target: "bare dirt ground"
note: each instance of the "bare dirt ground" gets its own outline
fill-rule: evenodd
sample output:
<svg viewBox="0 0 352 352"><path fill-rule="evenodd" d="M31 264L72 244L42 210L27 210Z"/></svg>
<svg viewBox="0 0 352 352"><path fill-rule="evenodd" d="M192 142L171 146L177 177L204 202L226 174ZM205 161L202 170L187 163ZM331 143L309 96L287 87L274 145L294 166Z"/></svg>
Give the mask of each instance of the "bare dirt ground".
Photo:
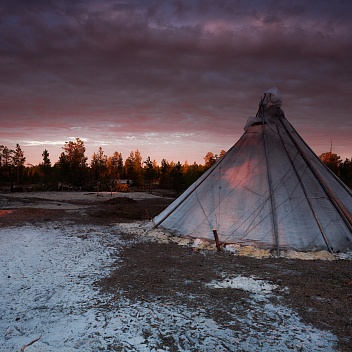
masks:
<svg viewBox="0 0 352 352"><path fill-rule="evenodd" d="M247 315L248 309L248 295L245 291L226 289L209 291L204 288L203 282L218 280L223 272L230 272L234 275L254 276L287 289L286 294L280 295L280 303L291 308L298 313L303 322L321 330L334 333L339 339L338 347L339 351L352 351L352 262L348 260L337 260L333 261L313 260L308 261L278 258L260 259L236 256L226 252L204 251L171 243L166 244L154 242L137 241L134 233L121 234L126 245L118 257L118 262L112 265L110 275L94 283L101 291L114 296L116 300L124 297L132 302L158 300L165 305L179 302L193 309L200 309L208 316L218 322L231 325L233 305L240 307L239 314ZM51 192L43 193L0 194L0 228L58 221L64 221L76 224L106 225L146 220L150 220L168 205L173 199L140 193L121 194L95 193L87 193ZM177 351L175 343L169 336L163 343L171 351ZM114 302L108 301L104 303L111 310ZM269 299L274 303L279 299L275 296ZM112 345L110 350L120 350ZM291 349L302 350L299 346Z"/></svg>

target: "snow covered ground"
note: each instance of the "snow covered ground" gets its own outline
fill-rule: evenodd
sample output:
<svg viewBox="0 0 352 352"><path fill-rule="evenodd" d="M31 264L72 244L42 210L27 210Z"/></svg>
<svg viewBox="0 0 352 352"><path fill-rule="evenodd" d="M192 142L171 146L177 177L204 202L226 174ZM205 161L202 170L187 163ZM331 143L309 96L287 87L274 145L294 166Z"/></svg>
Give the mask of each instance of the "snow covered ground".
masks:
<svg viewBox="0 0 352 352"><path fill-rule="evenodd" d="M202 309L192 310L186 306L166 304L156 300L130 302L126 299L114 301L112 297L100 293L94 282L109 273L110 266L118 257L119 250L126 245L118 235L122 231L133 230L133 226L81 226L58 223L36 226L32 225L0 229L0 323L0 351L19 351L24 348L26 352L77 351L170 351L165 341L171 339L180 351L334 351L337 338L332 334L302 323L295 311L281 304L273 304L268 298L272 295L282 295L277 287L266 281L242 276L232 277L230 273L224 273L223 281L207 283L209 291L227 288L244 290L250 293L249 306L242 307L238 302L234 302L231 312L232 322L222 325L206 316ZM167 241L152 234L149 239L146 226L140 230L146 235L140 240ZM110 302L107 309L105 302Z"/></svg>

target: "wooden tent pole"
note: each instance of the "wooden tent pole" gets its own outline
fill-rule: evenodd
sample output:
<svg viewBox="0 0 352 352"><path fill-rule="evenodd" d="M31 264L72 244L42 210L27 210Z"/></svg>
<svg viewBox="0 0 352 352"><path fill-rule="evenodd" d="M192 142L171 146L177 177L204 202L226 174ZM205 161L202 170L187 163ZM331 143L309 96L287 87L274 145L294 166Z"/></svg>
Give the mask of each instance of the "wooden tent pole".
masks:
<svg viewBox="0 0 352 352"><path fill-rule="evenodd" d="M309 168L313 174L317 179L320 185L327 196L332 203L339 214L352 234L352 219L351 215L347 213L344 206L333 196L333 193L330 188L326 183L320 176L317 170L312 164L309 159L305 154L291 134L289 132L283 121L281 121L282 125L289 136L291 140L297 149ZM300 135L296 132L298 136Z"/></svg>
<svg viewBox="0 0 352 352"><path fill-rule="evenodd" d="M291 163L291 165L295 173L300 184L306 199L314 217L316 221L322 236L329 252L333 254L333 251L330 246L319 219L313 207L313 205L309 197L305 186L300 176L292 158L289 152L280 132L280 130L277 125L277 128L278 134L281 140ZM281 119L279 117L279 121L282 123ZM286 133L288 133L287 130Z"/></svg>
<svg viewBox="0 0 352 352"><path fill-rule="evenodd" d="M218 235L216 228L213 228L213 232L214 236L217 249L218 252L222 251L221 250L221 246Z"/></svg>
<svg viewBox="0 0 352 352"><path fill-rule="evenodd" d="M264 107L263 103L265 98L265 93L263 97L263 98L260 105L261 105L257 114L261 111L262 117L262 122L264 146L266 161L268 180L269 189L270 193L270 199L272 211L272 222L276 245L276 252L278 257L280 256L279 239L278 235L277 222L276 206L275 205L274 193L270 169L270 162L268 152L267 144L267 140L265 128L265 124L266 124L264 116Z"/></svg>

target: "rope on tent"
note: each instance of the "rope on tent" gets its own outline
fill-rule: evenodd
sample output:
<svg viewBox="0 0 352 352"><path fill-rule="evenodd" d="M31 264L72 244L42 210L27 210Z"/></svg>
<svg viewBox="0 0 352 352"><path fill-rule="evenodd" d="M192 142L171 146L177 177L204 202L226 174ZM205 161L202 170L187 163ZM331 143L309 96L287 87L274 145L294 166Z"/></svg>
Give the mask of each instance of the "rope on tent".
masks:
<svg viewBox="0 0 352 352"><path fill-rule="evenodd" d="M216 224L216 220L215 203L215 197L213 183L213 179L214 178L210 177L210 186L212 201L213 206L214 210L214 214L215 222ZM211 225L209 220L208 217L203 209L203 208L199 200L197 195L197 199L199 203L202 208L203 212L207 219L208 223L211 228L214 226L212 225Z"/></svg>
<svg viewBox="0 0 352 352"><path fill-rule="evenodd" d="M274 200L272 181L270 170L270 163L267 146L267 138L265 128L266 123L265 122L264 113L263 109L264 109L263 101L264 103L265 93L260 104L259 111L257 112L261 111L262 115L262 121L264 141L264 148L265 152L267 169L268 181L270 193L270 197L272 212L272 221L274 233L276 244L276 250L277 256L280 256L279 243L277 224L277 219L275 203L275 198Z"/></svg>
<svg viewBox="0 0 352 352"><path fill-rule="evenodd" d="M317 214L314 209L311 201L309 197L305 186L299 174L291 155L289 152L287 147L278 127L277 125L277 128L278 134L282 142L286 152L288 156L295 173L302 189L309 206L316 221L319 228L321 234L327 247L329 252L333 254L333 251L330 245ZM281 118L279 118L279 120L282 124ZM288 134L288 131L285 132Z"/></svg>
<svg viewBox="0 0 352 352"><path fill-rule="evenodd" d="M216 209L219 207L220 207L220 184L219 186L219 195L218 204L216 207L216 203L215 199L216 197L214 193L213 181L211 177L210 176L210 181L211 185L210 189L212 190L212 194L213 202L214 209L209 215L213 213L214 211L215 222L217 227L219 227L220 217L220 211L219 214L219 218L217 219ZM197 200L207 221L209 226L212 228L212 225L207 214L204 209L202 204L198 196L197 190L198 189L194 190ZM218 177L218 182L220 183L220 177L221 179L220 173ZM221 162L218 169L221 170ZM214 233L214 228L213 231Z"/></svg>
<svg viewBox="0 0 352 352"><path fill-rule="evenodd" d="M263 204L258 201L257 200L256 205L260 203L259 207L255 208L251 213L244 221L248 220L259 208L262 209L265 205L268 200L267 196L263 195L258 195L266 199L264 203L265 204ZM247 179L254 170L259 167L259 166L265 159L265 157L259 161L256 166L238 182L238 185L242 183L243 181ZM211 226L208 217L207 217L198 197L197 191L196 187L193 191L195 192L197 199L198 203L199 203L204 214L205 215L205 219L200 223L203 224L205 220L207 221L209 226ZM222 241L225 242L227 241L225 240L232 236L232 234L236 231L238 227L239 227L245 222L243 222L228 236ZM233 192L236 190L238 186L235 186L227 195L227 197ZM192 236L193 232L197 230L195 229L191 232L190 236ZM179 205L177 207L169 212L170 215L174 209L175 210ZM216 210L214 209L209 215L214 214L212 213ZM222 202L219 198L219 206ZM247 230L248 234L251 230ZM251 191L250 189L247 190ZM247 234L246 232L245 237ZM199 186L198 184L197 187Z"/></svg>
<svg viewBox="0 0 352 352"><path fill-rule="evenodd" d="M319 232L307 245L305 248L315 247L315 246L311 244L314 244L317 238L321 236L321 235ZM331 219L328 224L324 227L326 228L332 223ZM331 253L334 253L332 252L328 251Z"/></svg>
<svg viewBox="0 0 352 352"><path fill-rule="evenodd" d="M243 181L247 179L254 170L259 167L259 166L265 159L265 157L259 161L257 165L247 174L240 180L239 179L238 185L240 185ZM205 216L205 220L207 220L209 226L211 226L210 222L202 206L198 197L197 191L196 187L193 191L195 192L197 199L197 200L200 205L203 212ZM227 194L227 198L233 192L237 189L238 186L236 186ZM220 200L220 187L219 189L219 201L218 206L220 206L223 201L224 200ZM252 215L253 215L258 208L257 208L244 220L246 220ZM225 242L227 238L231 237L231 236L236 230L236 229L228 236L227 236L223 242ZM215 207L214 209L209 215L214 214L212 213L216 211ZM263 206L261 203L260 206L262 208L265 204L267 200L266 200ZM191 233L192 236L192 233L197 230L195 228ZM264 197L264 195L260 195L258 196ZM252 190L248 189L249 191L253 192ZM202 224L205 222L203 221L200 223ZM173 210L169 213L170 214L171 214ZM256 204L260 203L258 201ZM219 168L221 165L220 163ZM178 206L174 209L175 210ZM198 184L197 187L199 186Z"/></svg>
<svg viewBox="0 0 352 352"><path fill-rule="evenodd" d="M320 176L318 172L310 160L300 147L297 142L289 132L287 128L280 117L280 121L286 132L300 153L300 154L313 174L315 176L323 190L345 223L352 236L352 217L345 208L345 206L336 198L334 196L331 190L324 180Z"/></svg>
<svg viewBox="0 0 352 352"><path fill-rule="evenodd" d="M263 203L262 203L260 207L255 210L258 210L259 208L259 211L247 227L247 229L244 233L240 238L243 239L246 237L263 222L264 222L267 217L271 215L270 214L269 212L264 218L263 216L259 222L258 222L253 226L252 226L257 218L258 220L258 215L264 208L270 197L268 199L267 197ZM244 224L244 222L248 220L249 218L248 216L240 225L240 226ZM239 226L231 233L233 234L239 227ZM254 213L255 212L251 213L254 214Z"/></svg>
<svg viewBox="0 0 352 352"><path fill-rule="evenodd" d="M253 192L257 195L261 197L261 201L258 201L252 206L259 205L253 209L250 213L246 215L245 219L240 223L234 223L228 230L228 231L235 226L236 226L227 236L223 236L223 242L226 242L238 229L244 225L246 221L252 218L251 222L247 225L247 229L243 232L245 233L239 238L243 239L247 236L267 218L270 216L270 212L263 218L258 223L254 224L257 218L256 215L261 212L269 200L269 196ZM282 186L287 180L287 177L291 171L288 169L285 174L282 178L273 188L274 192L278 188ZM295 190L298 187L299 183L298 181L291 194L293 194ZM280 207L285 201L281 203L276 205L276 209ZM244 186L244 188L251 192L254 191ZM275 134L279 134L278 133L272 130ZM267 236L266 233L263 238ZM278 224L280 222L277 220ZM288 177L293 177L293 173L292 176ZM263 202L263 198L265 201Z"/></svg>
<svg viewBox="0 0 352 352"><path fill-rule="evenodd" d="M216 208L214 209L215 213L216 224L219 229L220 229L221 223L221 213L220 209L221 201L221 185L222 173L221 175L222 170L221 165L219 165L218 172L218 185L219 183L218 190L218 203ZM218 210L218 214L216 214L216 209Z"/></svg>
<svg viewBox="0 0 352 352"><path fill-rule="evenodd" d="M201 209L203 213L205 218L201 223L202 224L203 224L205 220L206 220L210 228L212 228L212 230L215 237L214 230L214 228L212 226L211 222L210 222L208 217L198 197L197 189L195 192L195 193L197 200ZM198 228L193 228L195 229L189 234L189 235L191 238L193 234L197 229ZM215 239L216 241L216 238Z"/></svg>
<svg viewBox="0 0 352 352"><path fill-rule="evenodd" d="M228 236L224 237L223 238L223 242L224 242L233 235L239 227L241 227L245 221L249 219L252 215L258 211L258 209L262 210L262 209L265 205L267 201L268 200L266 196L262 194L259 194L250 189L246 187L242 186L242 187L255 194L265 199L265 200L264 204L259 201L256 202L251 208L257 204L259 204L259 207L254 208L254 210L245 218L243 222L240 223L238 227L235 228ZM265 156L255 165L253 169L250 170L243 178L238 181L236 186L225 196L228 197L242 184L243 180L244 181L252 174L254 170L258 168L261 163L265 160ZM219 206L220 206L223 200L221 201L219 197ZM233 224L230 228L237 224L238 223L233 223ZM220 188L219 191L220 193Z"/></svg>
<svg viewBox="0 0 352 352"><path fill-rule="evenodd" d="M155 224L154 224L153 228L155 228L159 226L163 221L177 209L187 200L189 196L193 194L194 191L196 193L197 188L208 178L206 177L204 177L199 183L195 185L194 189L187 194L182 201L181 201L173 208L164 215L164 217ZM207 175L209 176L211 172Z"/></svg>
<svg viewBox="0 0 352 352"><path fill-rule="evenodd" d="M201 179L197 180L199 181L191 191L173 208L172 208L164 215L162 219L157 222L153 227L154 228L158 227L163 221L185 202L192 193L196 191L199 186L216 170L217 166L217 165L221 165L221 164L226 157L231 153L229 153L236 145L236 144L231 148L230 148L228 152L213 165L206 173L201 176Z"/></svg>
<svg viewBox="0 0 352 352"><path fill-rule="evenodd" d="M264 221L270 214L269 212L265 217L262 218L260 222L258 222L255 226L250 229L248 228L244 235L240 238L242 239L244 238L252 231ZM286 214L281 220L282 220L290 214L293 210L299 206L299 204L304 200L301 200L296 206L296 207L292 209L290 213ZM264 208L265 205L269 198L266 198L265 202L262 205L260 211ZM278 208L287 201L285 201L285 200L276 206ZM231 233L233 234L239 227L239 226ZM255 219L254 218L250 224L251 225L252 225ZM248 216L245 220L245 221L248 220L249 217ZM267 234L263 236L263 238L266 237L266 236L269 232ZM253 212L250 214L252 215L255 213ZM241 226L244 222L243 223L239 225ZM259 209L258 207L256 210ZM278 222L279 223L282 221Z"/></svg>
<svg viewBox="0 0 352 352"><path fill-rule="evenodd" d="M325 164L320 162L321 165L325 168L328 172L344 189L351 197L352 195L352 190L343 182L342 182L340 178L336 176L336 174L332 172L332 170L328 168ZM301 140L309 151L314 155L315 155L314 151L311 148L305 141L306 140L301 139ZM299 135L295 128L290 124L290 126L295 133L299 136ZM318 160L320 161L320 159Z"/></svg>
<svg viewBox="0 0 352 352"><path fill-rule="evenodd" d="M196 189L195 193L197 200L200 206L205 217L208 222L209 226L212 227L208 217L204 209L200 200L199 200L197 191Z"/></svg>
<svg viewBox="0 0 352 352"><path fill-rule="evenodd" d="M252 219L248 225L247 224L247 228L244 232L244 233L240 239L243 239L248 235L257 227L269 216L270 216L270 213L269 213L253 226L254 222L258 219L258 214L261 213L269 200L269 197L266 195L262 195L261 202L259 200L254 204L257 205L251 213L240 223L239 224L235 223L231 226L229 230L234 226L237 225L235 229L225 238L223 242L227 242L225 241L232 236L238 229L244 225L246 221L252 218Z"/></svg>
<svg viewBox="0 0 352 352"><path fill-rule="evenodd" d="M234 228L223 240L225 242L231 237L232 237L237 230L245 224L245 222L252 218L249 224L247 224L247 230L245 230L243 236L240 238L242 239L246 237L252 231L263 221L270 216L271 212L260 221L260 222L255 224L256 218L255 214L257 214L262 210L269 200L268 196L261 195L255 192L254 193L260 196L265 198L265 202L258 201L256 204L260 204L259 207L255 207L245 218L241 223L235 223L227 230L230 231L231 227ZM285 174L279 182L273 185L271 181L273 193L287 181L286 176L291 173L289 169L288 169ZM274 129L269 125L271 124L266 124L265 128L270 128L270 130L273 134L278 135L278 132L276 128ZM280 204L276 204L275 209L278 209L284 202ZM299 186L299 181L294 188L295 189ZM253 192L252 190L244 186L249 191ZM264 157L261 161L265 160L265 155ZM278 218L276 223L279 223ZM272 152L271 149L268 154ZM252 170L246 177L248 177ZM246 132L249 133L251 132Z"/></svg>
<svg viewBox="0 0 352 352"><path fill-rule="evenodd" d="M261 197L261 200L258 200L251 208L255 207L250 213L246 215L246 216L242 222L238 224L237 222L232 224L232 226L227 231L231 231L227 236L223 238L223 242L226 242L228 238L232 237L237 230L244 225L246 221L252 218L251 222L247 225L247 229L244 232L243 236L240 238L242 239L249 235L251 231L252 231L272 213L270 213L266 216L258 223L254 224L254 223L257 218L256 214L259 214L263 209L269 200L271 198L267 195L263 194L259 194L248 188L244 186L241 186L245 189ZM240 184L266 159L266 156L258 162L258 164L237 184ZM237 187L237 186L228 193L231 194ZM281 185L279 183L275 188L275 189ZM235 226L237 226L232 230L233 231L229 230ZM278 133L271 129L276 135ZM249 133L251 132L246 132ZM263 201L264 198L264 203Z"/></svg>

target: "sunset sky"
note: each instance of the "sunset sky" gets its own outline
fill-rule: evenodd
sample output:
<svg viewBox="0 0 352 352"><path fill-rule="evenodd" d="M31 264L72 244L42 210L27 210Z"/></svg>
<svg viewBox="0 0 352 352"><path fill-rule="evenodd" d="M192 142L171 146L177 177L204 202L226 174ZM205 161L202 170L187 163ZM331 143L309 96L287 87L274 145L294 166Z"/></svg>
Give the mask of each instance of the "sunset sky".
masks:
<svg viewBox="0 0 352 352"><path fill-rule="evenodd" d="M97 0L34 0L28 1L2 0L0 6L0 143L12 149L19 143L30 165L41 163L43 149L49 150L52 165L57 161L65 142L79 138L85 142L89 159L101 146L108 157L116 151L121 152L125 161L131 151L139 149L144 160L149 156L160 164L161 159L205 163L203 158L208 151L215 153L229 149L243 133L243 128L248 117L256 113L260 96L269 88L277 86L283 97L283 108L287 118L318 155L329 150L332 142L333 151L343 158L352 158L352 2L348 0L293 1L167 0L133 0L129 1Z"/></svg>

